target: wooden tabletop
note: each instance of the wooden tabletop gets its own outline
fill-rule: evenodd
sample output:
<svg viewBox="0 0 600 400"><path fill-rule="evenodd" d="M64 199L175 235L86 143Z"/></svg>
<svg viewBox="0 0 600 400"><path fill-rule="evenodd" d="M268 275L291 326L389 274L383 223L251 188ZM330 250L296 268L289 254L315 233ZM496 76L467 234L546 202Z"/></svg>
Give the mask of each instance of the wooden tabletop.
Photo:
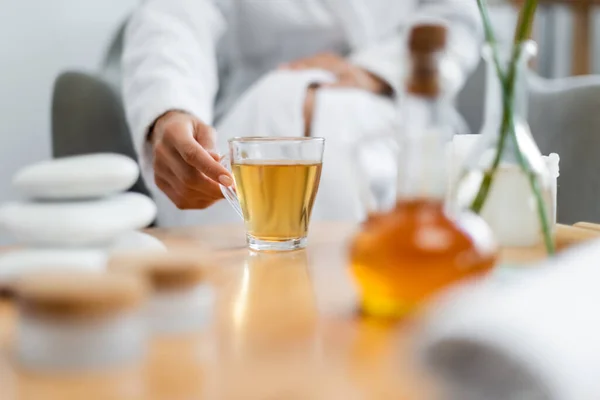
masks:
<svg viewBox="0 0 600 400"><path fill-rule="evenodd" d="M10 347L13 337L15 311L9 303L0 303L0 379L0 400L139 399L404 399L415 400L432 398L436 386L420 372L414 357L412 342L418 325L418 319L394 324L363 319L355 311L357 296L352 280L347 270L346 246L354 226L339 223L321 224L312 226L308 250L278 254L258 254L247 251L241 226L229 226L150 231L171 248L180 251L193 251L209 265L210 279L217 291L214 322L200 334L153 340L146 363L109 372L71 376L45 376L22 372L10 362ZM592 229L560 226L557 231L557 244L562 248L600 235ZM541 250L527 253L514 251L505 254L506 259L535 260L544 256Z"/></svg>

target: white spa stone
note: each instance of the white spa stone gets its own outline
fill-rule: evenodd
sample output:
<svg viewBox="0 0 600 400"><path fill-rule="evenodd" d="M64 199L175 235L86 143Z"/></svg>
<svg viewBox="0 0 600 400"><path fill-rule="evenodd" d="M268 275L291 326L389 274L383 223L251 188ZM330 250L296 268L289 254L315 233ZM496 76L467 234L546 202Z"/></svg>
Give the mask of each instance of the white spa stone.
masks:
<svg viewBox="0 0 600 400"><path fill-rule="evenodd" d="M48 272L54 270L59 270L100 272L105 270L107 262L107 252L100 249L75 249L53 248L31 248L12 251L5 253L0 256L0 285L12 282L25 274L41 272Z"/></svg>
<svg viewBox="0 0 600 400"><path fill-rule="evenodd" d="M125 191L135 183L139 175L138 165L130 158L120 154L104 153L68 157L44 161L22 168L13 178L13 186L26 197L34 199L76 199L101 197Z"/></svg>
<svg viewBox="0 0 600 400"><path fill-rule="evenodd" d="M18 202L8 203L0 206L0 227L13 235L16 239L25 244L49 246L72 246L107 245L124 233L148 226L154 219L157 211L154 202L148 197L135 193L125 193L97 200L60 202Z"/></svg>
<svg viewBox="0 0 600 400"><path fill-rule="evenodd" d="M58 270L100 272L105 270L109 256L114 254L138 251L166 251L165 245L153 236L141 232L131 231L121 235L112 243L108 246L100 246L96 248L76 248L68 247L64 248L50 247L20 249L3 253L0 257L0 285L11 282L25 274Z"/></svg>

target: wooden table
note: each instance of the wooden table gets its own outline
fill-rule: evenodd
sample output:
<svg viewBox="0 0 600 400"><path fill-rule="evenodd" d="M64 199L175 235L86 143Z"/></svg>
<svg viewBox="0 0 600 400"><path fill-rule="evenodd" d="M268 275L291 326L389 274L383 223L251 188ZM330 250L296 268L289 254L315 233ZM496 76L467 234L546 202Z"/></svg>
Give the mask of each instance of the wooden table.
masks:
<svg viewBox="0 0 600 400"><path fill-rule="evenodd" d="M372 321L360 317L355 313L356 293L346 267L346 242L354 227L344 224L315 224L312 229L309 250L282 254L251 254L246 250L243 233L239 226L151 231L173 249L195 252L209 266L211 282L215 285L218 296L213 324L200 334L153 341L146 364L107 373L71 377L32 375L11 366L8 348L13 336L15 312L9 303L0 303L0 348L4 349L4 356L0 357L0 400L139 399L393 399L429 399L436 388L419 370L413 356L411 343L418 320L394 324ZM558 227L557 240L560 247L596 237L600 234L587 228ZM504 257L533 260L543 257L542 251L526 253L514 252Z"/></svg>

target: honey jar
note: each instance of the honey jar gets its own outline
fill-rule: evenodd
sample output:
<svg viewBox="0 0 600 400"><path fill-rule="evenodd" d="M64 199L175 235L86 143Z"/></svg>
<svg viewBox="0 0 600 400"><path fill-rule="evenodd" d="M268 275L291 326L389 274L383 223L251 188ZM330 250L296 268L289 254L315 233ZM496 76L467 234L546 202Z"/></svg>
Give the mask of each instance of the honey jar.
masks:
<svg viewBox="0 0 600 400"><path fill-rule="evenodd" d="M18 364L24 369L38 371L77 371L135 364L143 359L146 345L144 324L141 311L147 294L146 286L141 280L134 277L115 274L76 272L57 272L26 275L16 283L16 293L18 317L15 353Z"/></svg>

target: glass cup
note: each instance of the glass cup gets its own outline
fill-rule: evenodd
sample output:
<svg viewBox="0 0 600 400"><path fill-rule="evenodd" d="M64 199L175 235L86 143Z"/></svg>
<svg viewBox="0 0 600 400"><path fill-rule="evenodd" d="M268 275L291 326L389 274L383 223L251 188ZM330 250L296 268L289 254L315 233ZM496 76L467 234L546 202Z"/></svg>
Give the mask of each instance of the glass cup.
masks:
<svg viewBox="0 0 600 400"><path fill-rule="evenodd" d="M220 161L234 176L235 188L220 186L225 197L245 222L248 246L256 251L289 251L306 247L308 227L312 209L320 181L324 144L324 138L255 137L229 139L230 154Z"/></svg>

